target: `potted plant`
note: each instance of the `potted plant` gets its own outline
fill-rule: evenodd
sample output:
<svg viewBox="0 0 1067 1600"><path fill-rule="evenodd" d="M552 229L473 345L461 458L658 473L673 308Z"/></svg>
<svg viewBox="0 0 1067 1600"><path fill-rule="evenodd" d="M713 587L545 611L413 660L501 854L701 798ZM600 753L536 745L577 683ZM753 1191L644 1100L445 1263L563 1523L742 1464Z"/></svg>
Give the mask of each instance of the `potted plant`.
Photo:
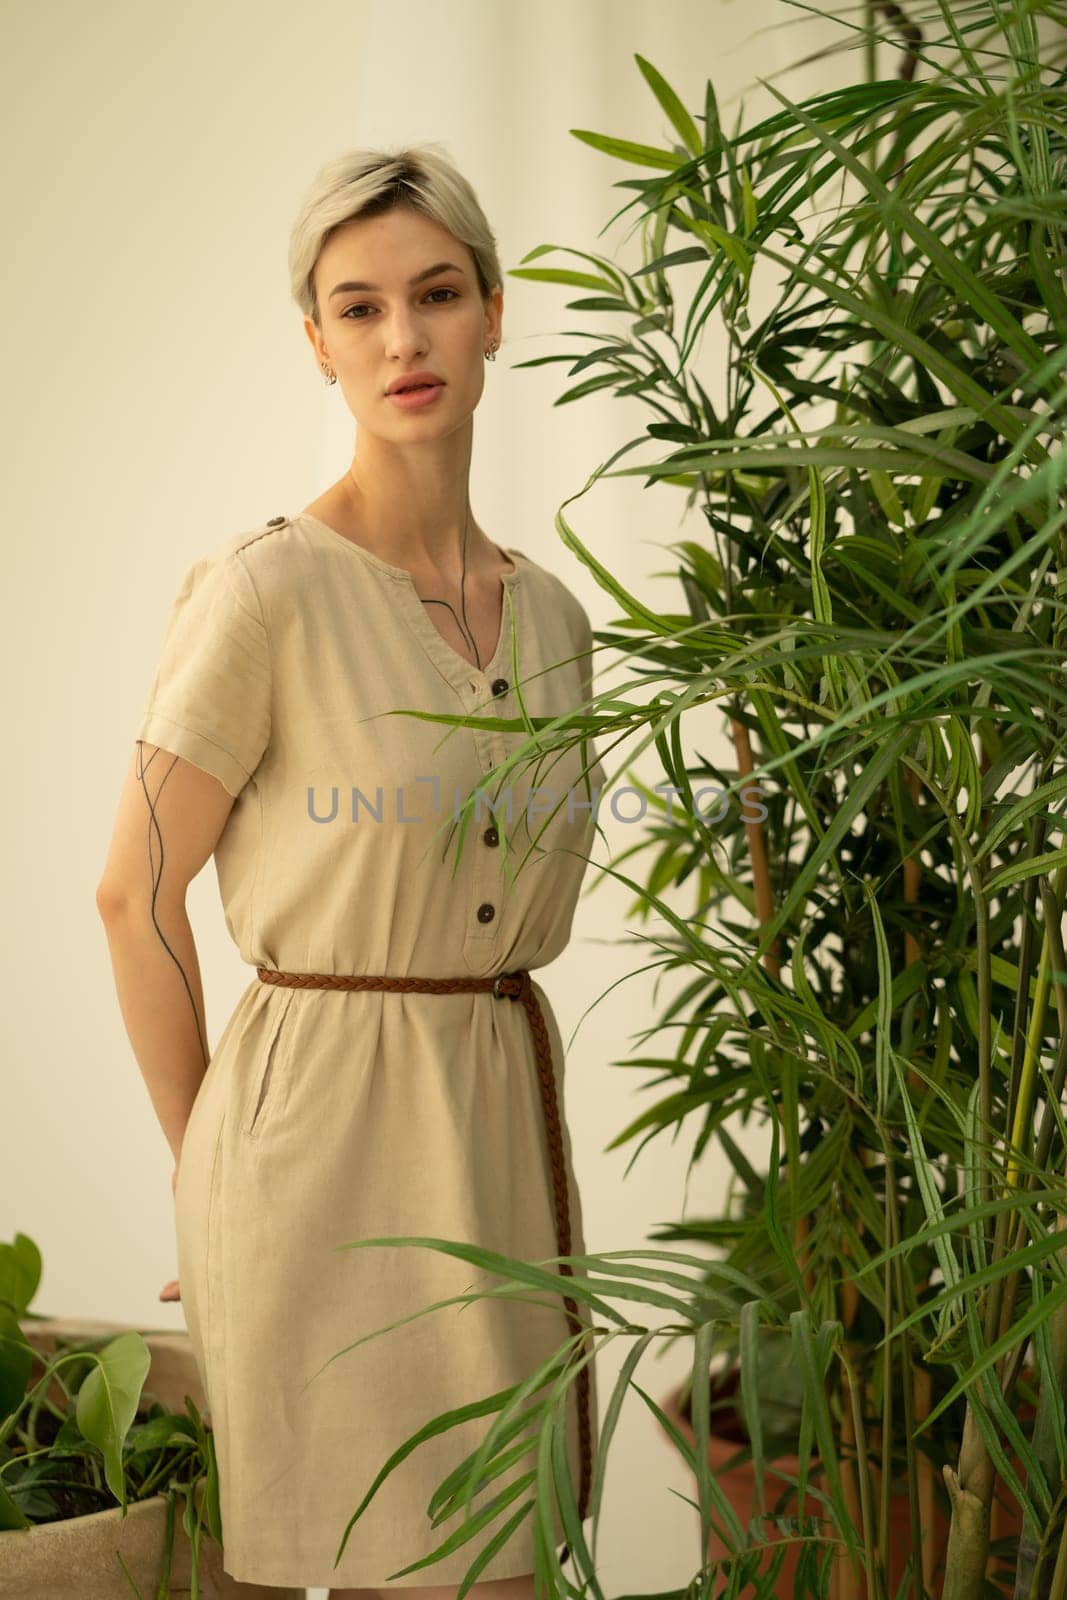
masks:
<svg viewBox="0 0 1067 1600"><path fill-rule="evenodd" d="M623 586L559 511L556 528L620 612L596 640L620 653L632 673L560 722L504 724L528 736L491 778L589 738L655 748L665 782L642 785L653 819L627 857L652 852L644 884L611 864L601 870L629 888L659 968L680 973L679 989L648 1034L667 1033L667 1048L637 1058L661 1093L610 1146L690 1125L695 1163L715 1140L746 1190L746 1206L658 1233L658 1249L522 1263L456 1240L354 1239L350 1247L431 1248L457 1254L495 1279L479 1296L558 1297L560 1271L588 1323L519 1389L486 1398L484 1445L442 1484L434 1515L462 1518L441 1549L478 1538L496 1516L493 1549L532 1513L542 1593L600 1595L594 1555L605 1464L622 1402L635 1390L694 1471L702 1528L726 1550L701 1562L686 1595L739 1592L893 1596L978 1600L991 1580L1018 1598L1061 1592L1067 1554L1063 1405L1067 1342L1063 1261L1067 972L1063 946L1067 616L1065 185L1065 75L1043 61L1061 5L968 5L965 25L943 6L933 40L893 7L909 49L901 79L873 78L795 104L768 84L781 109L728 136L709 82L701 128L649 60L636 62L678 138L666 148L576 129L577 138L638 170L622 184L640 210L641 268L579 250L584 269L525 265L512 274L581 290L571 309L613 319L582 351L549 356L577 379L559 403L612 393L645 399L654 419L588 478L627 475L684 491L707 531L675 545L686 611L665 611ZM564 1421L582 1365L620 1338L629 1343L602 1421L586 1542L564 1448ZM734 1401L733 1441L752 1456L754 1505L733 1507L708 1456L724 1398ZM691 1384L660 1407L635 1379L639 1359L664 1338L691 1345ZM507 1460L519 1415L533 1400L539 1425L528 1474L472 1517L469 1500ZM687 755L681 734L687 714L724 703L732 758ZM698 338L714 316L726 336L721 400L691 371ZM731 1117L770 1128L768 1169L757 1175L726 1131ZM461 1418L446 1412L384 1463L343 1538L401 1455ZM674 274L691 266L692 300L682 307ZM949 1530L942 1565L933 1537L939 1509ZM562 1559L550 1535L557 1512L568 1536ZM721 797L713 819L697 797L713 785ZM616 464L638 445L653 451L639 466ZM796 1577L778 1588L791 1549Z"/></svg>
<svg viewBox="0 0 1067 1600"><path fill-rule="evenodd" d="M182 1595L221 1600L233 1596L297 1598L298 1592L238 1583L223 1571L216 1460L197 1370L186 1334L145 1333L119 1324L46 1317L29 1309L40 1282L41 1255L32 1238L17 1232L12 1243L0 1243L0 1593L3 1600L127 1600L131 1594L150 1600Z"/></svg>

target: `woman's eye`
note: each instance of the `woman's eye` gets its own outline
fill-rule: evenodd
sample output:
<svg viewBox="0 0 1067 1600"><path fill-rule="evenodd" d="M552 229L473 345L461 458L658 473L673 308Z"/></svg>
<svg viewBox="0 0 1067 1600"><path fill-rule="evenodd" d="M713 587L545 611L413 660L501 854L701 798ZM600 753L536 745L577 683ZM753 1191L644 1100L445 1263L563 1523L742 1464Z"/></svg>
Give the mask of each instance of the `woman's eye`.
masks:
<svg viewBox="0 0 1067 1600"><path fill-rule="evenodd" d="M366 318L349 316L351 312L367 309L374 309L365 303L360 303L348 308L342 313L342 317L351 320L367 320ZM430 292L426 298L430 299L432 295L443 294L458 298L457 292L449 288L442 286ZM449 303L445 301L435 303Z"/></svg>

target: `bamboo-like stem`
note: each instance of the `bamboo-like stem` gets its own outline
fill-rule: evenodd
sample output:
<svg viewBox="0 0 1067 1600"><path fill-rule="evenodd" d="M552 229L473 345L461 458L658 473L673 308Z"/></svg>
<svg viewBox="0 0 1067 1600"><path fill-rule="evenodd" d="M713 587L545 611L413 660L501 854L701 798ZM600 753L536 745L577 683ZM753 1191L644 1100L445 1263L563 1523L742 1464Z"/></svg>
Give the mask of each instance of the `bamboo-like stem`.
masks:
<svg viewBox="0 0 1067 1600"><path fill-rule="evenodd" d="M946 1578L943 1600L981 1600L988 1563L989 1509L993 1496L996 1475L989 1452L976 1421L969 1393L958 1468L944 1467L952 1508L946 1563ZM982 893L975 898L976 948L979 1004L978 1055L980 1123L983 1137L988 1138L991 1127L991 1008L989 988L989 932L987 903ZM980 879L980 870L968 842L960 840L967 870L976 885ZM988 1157L983 1168L982 1197L988 1199L991 1183L987 1176L991 1163ZM998 1371L985 1374L976 1387L981 1390L991 1383L1001 1384Z"/></svg>
<svg viewBox="0 0 1067 1600"><path fill-rule="evenodd" d="M856 1524L862 1535L867 1566L873 1580L873 1588L869 1588L867 1600L886 1600L886 1586L874 1551L875 1529L875 1514L870 1473L867 1469L869 1449L864 1430L862 1405L858 1383L854 1375L848 1353L849 1347L846 1339L841 1361L847 1392L845 1409L849 1418L848 1434L855 1440L860 1493L860 1518Z"/></svg>
<svg viewBox="0 0 1067 1600"><path fill-rule="evenodd" d="M1049 1326L1053 1371L1048 1375L1049 1381L1041 1385L1033 1433L1032 1446L1046 1481L1053 1491L1054 1515L1063 1516L1062 1497L1055 1494L1060 1472L1053 1412L1062 1404L1061 1397L1067 1387L1067 1307L1061 1306L1053 1312ZM1030 1595L1044 1530L1025 1519L1018 1549L1014 1600L1025 1600ZM1067 1266L1067 1248L1057 1254L1062 1265ZM1067 1219L1060 1217L1061 1227Z"/></svg>
<svg viewBox="0 0 1067 1600"><path fill-rule="evenodd" d="M1033 1449L1047 1484L1054 1492L1059 1482L1060 1468L1054 1413L1060 1410L1067 1387L1067 1308L1061 1305L1051 1314L1049 1329L1052 1369L1041 1384L1032 1440ZM1058 1104L1058 1082L1062 1077L1065 1053L1063 1045L1067 998L1062 981L1067 972L1060 928L1063 906L1060 871L1054 888L1043 877L1040 881L1046 940L1045 948L1050 951L1050 979L1057 978L1054 989L1062 1039L1052 1086ZM1014 1600L1025 1600L1031 1591L1044 1530L1025 1518L1018 1551ZM1049 1105L1042 1120L1038 1154L1051 1143L1053 1114ZM1054 1516L1062 1516L1061 1497L1054 1493ZM1057 1253L1060 1264L1067 1266L1067 1248ZM1010 1327L1010 1311L1004 1311L1001 1322ZM1059 1223L1061 1229L1067 1220L1061 1213ZM1065 1547L1061 1540L1060 1561Z"/></svg>
<svg viewBox="0 0 1067 1600"><path fill-rule="evenodd" d="M1033 913L1037 890L1037 877L1029 877L1024 884L1019 945L1018 980L1012 1029L1012 1046L1006 1124L1009 1128L1015 1121L1015 1107L1019 1099L1026 1045L1026 1020L1033 960L1034 928ZM1002 1304L1005 1299L1013 1302L1016 1291L1017 1274L1006 1279L999 1278L992 1283L984 1300L985 1333L990 1339L999 1325L1003 1333L1008 1325L1002 1321ZM992 1257L994 1261L1002 1259L1009 1251L1009 1236L1014 1237L1016 1249L1025 1239L1025 1222L1020 1213L1004 1211L997 1218ZM1043 852L1047 827L1045 815L1035 816L1027 851L1028 858L1033 861ZM1051 1145L1051 1118L1042 1125L1035 1168L1041 1171ZM1013 1365L1001 1362L1002 1383L1005 1371ZM1048 772L1042 771L1040 781L1045 781Z"/></svg>
<svg viewBox="0 0 1067 1600"><path fill-rule="evenodd" d="M922 1580L923 1590L932 1594L936 1553L936 1542L934 1536L935 1493L933 1461L925 1453L919 1455L917 1471L921 1520L927 1535L922 1546ZM916 1368L913 1375L913 1404L916 1424L924 1423L932 1407L932 1376L929 1371ZM903 898L907 905L918 907L922 865L914 854L908 854L903 863ZM905 935L905 968L920 959L921 951L918 941L909 928ZM921 789L918 775L911 767L906 772L906 780L915 809L920 807ZM923 1089L921 1077L909 1066L908 1085L921 1094ZM916 1298L920 1300L928 1285L927 1281L916 1285Z"/></svg>
<svg viewBox="0 0 1067 1600"><path fill-rule="evenodd" d="M764 824L760 819L750 820L745 819L745 829L751 867L757 918L761 927L769 923L774 915L774 898L765 838ZM730 724L737 760L739 778L749 778L755 769L748 729L743 722L731 716ZM765 953L763 964L776 980L780 977L780 942L776 936Z"/></svg>
<svg viewBox="0 0 1067 1600"><path fill-rule="evenodd" d="M990 1537L990 1514L996 1474L975 1420L972 1406L968 1405L958 1472L944 1468L953 1508L943 1600L980 1600ZM1048 924L1043 929L1036 1000L1026 1035L1026 1052L1009 1154L1006 1195L1019 1187L1015 1151L1024 1132L1032 1126L1036 1068L1048 995L1051 959ZM1067 885L1067 867L1061 867L1056 874L1054 893L1057 906L1062 905ZM980 914L977 922L979 949L979 976L984 970L986 922ZM1004 1295L1003 1286L1000 1301L995 1307L998 1320L1005 1314L1010 1318L1014 1295ZM994 1369L993 1380L1003 1386L1007 1367L1006 1358ZM1006 1230L998 1229L993 1251L994 1261L1004 1253L997 1248ZM992 1300L986 1307L986 1334L994 1332L989 1324L994 1308ZM1007 1212L1014 1228L1015 1214ZM1021 981L1028 982L1028 974L1020 974Z"/></svg>
<svg viewBox="0 0 1067 1600"><path fill-rule="evenodd" d="M943 1470L952 1508L942 1600L973 1600L982 1593L988 1544L988 1500L984 1492L987 1485L990 1499L992 1494L992 1467L981 1440L972 1412L969 1408L965 1420L959 1472L946 1463ZM981 1448L975 1446L976 1434Z"/></svg>
<svg viewBox="0 0 1067 1600"><path fill-rule="evenodd" d="M839 1469L843 1495L849 1515L857 1529L863 1526L861 1494L857 1480L858 1464L858 1440L855 1413L856 1400L853 1391L850 1367L847 1362L843 1366L839 1391L841 1400L840 1457ZM855 1594L857 1588L851 1564L839 1559L832 1568L830 1600L843 1600ZM859 1303L859 1294L854 1284L846 1281L841 1290L842 1321L845 1332L845 1355L850 1351L847 1335L855 1319ZM864 1158L867 1154L865 1148L861 1153ZM844 1253L849 1254L846 1242ZM868 1389L864 1384L865 1398Z"/></svg>
<svg viewBox="0 0 1067 1600"><path fill-rule="evenodd" d="M774 897L763 822L759 820L746 820L745 825L758 923L762 930L774 916ZM793 1242L808 1298L813 1300L815 1292L815 1273L804 1245L810 1235L810 1219L805 1215L797 1215L794 1220ZM748 729L738 718L730 717L730 726L736 755L739 778L747 779L755 769ZM831 1579L831 1600L859 1600L851 1564L835 1562ZM780 942L776 936L764 954L763 966L776 980L781 977ZM787 1181L789 1177L787 1165L782 1171ZM845 1417L851 1413L845 1408Z"/></svg>

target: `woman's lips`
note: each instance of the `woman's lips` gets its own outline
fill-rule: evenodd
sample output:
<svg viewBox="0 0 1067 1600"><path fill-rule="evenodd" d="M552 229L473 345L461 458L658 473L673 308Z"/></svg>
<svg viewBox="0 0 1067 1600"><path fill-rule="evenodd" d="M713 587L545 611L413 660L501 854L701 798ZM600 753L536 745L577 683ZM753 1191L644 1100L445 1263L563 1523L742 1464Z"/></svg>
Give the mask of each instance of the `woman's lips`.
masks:
<svg viewBox="0 0 1067 1600"><path fill-rule="evenodd" d="M445 385L443 383L429 386L397 391L387 394L386 398L402 409L409 410L421 409L433 403Z"/></svg>

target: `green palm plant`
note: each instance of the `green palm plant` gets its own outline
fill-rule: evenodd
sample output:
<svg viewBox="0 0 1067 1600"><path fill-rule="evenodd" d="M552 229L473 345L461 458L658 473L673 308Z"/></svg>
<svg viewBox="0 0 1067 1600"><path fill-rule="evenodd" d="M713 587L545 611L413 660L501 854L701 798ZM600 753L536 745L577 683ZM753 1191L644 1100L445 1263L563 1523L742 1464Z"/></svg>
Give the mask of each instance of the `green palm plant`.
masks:
<svg viewBox="0 0 1067 1600"><path fill-rule="evenodd" d="M658 1249L520 1263L470 1244L428 1238L354 1240L351 1247L434 1247L500 1280L482 1296L558 1296L558 1266L590 1322L543 1370L471 1411L446 1413L384 1463L340 1546L385 1475L428 1434L477 1413L494 1419L428 1509L437 1522L464 1512L437 1555L508 1516L473 1562L460 1595L527 1514L538 1531L538 1577L544 1594L601 1594L595 1552L605 1466L622 1402L635 1390L693 1467L701 1526L700 1562L684 1595L774 1593L773 1527L803 1549L796 1592L889 1600L890 1495L910 1507L908 1594L936 1592L926 1531L935 1499L951 1516L944 1600L974 1600L985 1591L998 1479L1022 1513L1022 1536L999 1541L1001 1591L1023 1597L1067 1595L1067 520L1063 4L869 7L865 26L847 25L868 50L887 10L908 40L901 79L869 79L780 108L729 136L709 81L702 129L650 61L635 58L677 138L668 148L572 129L585 144L642 171L617 186L633 192L642 265L579 250L582 269L524 264L511 275L580 291L568 309L601 319L586 347L520 364L566 363L564 405L610 393L642 400L652 414L556 515L563 543L610 596L620 615L594 638L627 668L568 718L507 724L526 737L492 777L595 737L604 751L654 749L662 784L631 780L647 797L650 819L638 843L602 870L633 893L631 913L658 926L633 938L681 984L647 1035L670 1040L639 1058L659 1093L611 1146L693 1129L692 1163L715 1141L732 1163L742 1203L705 1222L681 1221L657 1235ZM662 611L621 584L563 514L602 479L636 474L700 507L702 533L675 543L685 611ZM569 1474L562 1428L581 1367L617 1339L629 1342L604 1414L586 1543ZM714 1361L738 1373L740 1408L762 1498L746 1525L707 1463ZM675 1339L690 1341L693 1448L635 1378L640 1358ZM787 1438L800 1463L795 1488L815 1493L822 1513L793 1520L768 1503L762 1474ZM683 720L720 703L733 757L727 766L685 751ZM534 1461L475 1513L470 1499L515 1462L514 1442L535 1404ZM733 1116L770 1125L766 1171L757 1173L725 1127ZM725 350L720 398L693 369L700 339L712 324ZM721 814L713 820L696 799L701 786L718 786ZM729 1545L726 1561L704 1558L709 1527ZM550 1536L560 1515L571 1571ZM645 883L620 864L647 855Z"/></svg>

